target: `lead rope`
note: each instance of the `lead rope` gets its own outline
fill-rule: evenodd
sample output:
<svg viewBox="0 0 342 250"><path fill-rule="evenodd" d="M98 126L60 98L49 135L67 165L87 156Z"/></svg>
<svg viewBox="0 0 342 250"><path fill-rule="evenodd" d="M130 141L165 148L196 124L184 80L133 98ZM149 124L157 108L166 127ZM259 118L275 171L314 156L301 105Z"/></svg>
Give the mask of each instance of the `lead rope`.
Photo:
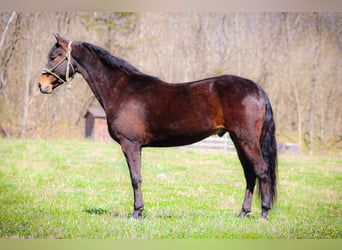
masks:
<svg viewBox="0 0 342 250"><path fill-rule="evenodd" d="M73 80L75 73L74 75L75 71L73 65L71 63L71 47L72 41L70 41L68 45L67 54L67 61L66 78L66 82L68 83L67 88L70 92L72 86L71 81ZM73 71L73 74L71 78L69 76L69 65L70 65Z"/></svg>

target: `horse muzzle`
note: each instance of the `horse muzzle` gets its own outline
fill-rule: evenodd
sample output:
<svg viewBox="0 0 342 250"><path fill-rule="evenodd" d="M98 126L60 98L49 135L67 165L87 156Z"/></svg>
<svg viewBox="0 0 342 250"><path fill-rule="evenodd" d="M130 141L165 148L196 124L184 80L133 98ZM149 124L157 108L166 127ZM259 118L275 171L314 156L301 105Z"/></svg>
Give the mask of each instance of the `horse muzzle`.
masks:
<svg viewBox="0 0 342 250"><path fill-rule="evenodd" d="M38 86L41 92L41 93L46 94L51 94L53 92L53 88L47 85L43 86L39 83L38 82Z"/></svg>
<svg viewBox="0 0 342 250"><path fill-rule="evenodd" d="M56 79L52 76L46 75L42 75L39 81L38 86L41 92L41 93L46 94L50 94L52 93L54 89L54 85L56 81Z"/></svg>

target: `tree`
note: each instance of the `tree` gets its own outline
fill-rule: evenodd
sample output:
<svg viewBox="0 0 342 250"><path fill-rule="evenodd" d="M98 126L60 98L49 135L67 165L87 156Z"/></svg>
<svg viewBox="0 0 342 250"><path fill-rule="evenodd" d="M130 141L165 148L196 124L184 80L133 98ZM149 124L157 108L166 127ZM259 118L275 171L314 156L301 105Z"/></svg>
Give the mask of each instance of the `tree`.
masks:
<svg viewBox="0 0 342 250"><path fill-rule="evenodd" d="M9 18L5 27L2 34L0 44L0 53L3 54L2 58L2 62L0 76L0 93L6 85L6 81L7 75L6 73L7 69L7 65L13 54L13 51L15 48L16 43L17 39L7 47L4 51L4 53L1 53L4 45L7 33L11 24L15 19L17 17L17 13L16 12L12 12L10 18Z"/></svg>

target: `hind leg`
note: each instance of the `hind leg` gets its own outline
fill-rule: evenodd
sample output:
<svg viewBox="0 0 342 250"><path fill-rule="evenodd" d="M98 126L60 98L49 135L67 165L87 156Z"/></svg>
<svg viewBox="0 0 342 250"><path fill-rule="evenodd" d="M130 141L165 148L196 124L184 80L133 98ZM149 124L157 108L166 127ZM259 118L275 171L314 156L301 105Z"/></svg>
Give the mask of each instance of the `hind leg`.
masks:
<svg viewBox="0 0 342 250"><path fill-rule="evenodd" d="M254 172L259 181L260 189L262 204L262 210L261 217L267 220L267 214L271 207L270 184L270 178L268 174L268 172L267 165L263 159L262 153L260 148L259 143L256 142L251 144L249 143L241 143L246 156L251 162L252 163Z"/></svg>
<svg viewBox="0 0 342 250"><path fill-rule="evenodd" d="M243 139L233 136L233 140L237 147L240 160L243 166L247 184L246 192L245 197L240 216L246 215L250 210L255 182L256 178L258 178L260 186L260 190L262 202L262 210L261 217L267 220L267 214L270 209L271 205L270 186L270 178L268 174L267 165L264 161L258 139L253 140L252 138L247 139Z"/></svg>
<svg viewBox="0 0 342 250"><path fill-rule="evenodd" d="M238 155L243 168L246 181L246 188L244 200L243 202L241 211L238 217L242 217L246 216L249 212L251 212L252 199L256 181L256 176L254 172L253 167L250 161L249 161L240 145L239 141L235 135L231 134L231 137L234 143L237 150Z"/></svg>
<svg viewBox="0 0 342 250"><path fill-rule="evenodd" d="M241 211L239 215L239 217L243 217L248 214L251 210L252 201L256 178L255 174L248 170L244 167L244 171L246 182L246 190L244 199Z"/></svg>

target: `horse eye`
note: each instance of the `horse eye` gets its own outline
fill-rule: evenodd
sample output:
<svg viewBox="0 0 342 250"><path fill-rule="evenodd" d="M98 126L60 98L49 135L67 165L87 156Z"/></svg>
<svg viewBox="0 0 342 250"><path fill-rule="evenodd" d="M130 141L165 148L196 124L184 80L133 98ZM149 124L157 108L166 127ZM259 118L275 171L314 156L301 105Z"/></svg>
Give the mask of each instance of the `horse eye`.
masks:
<svg viewBox="0 0 342 250"><path fill-rule="evenodd" d="M53 60L57 58L57 57L61 55L60 53L55 53L57 54L53 54L50 56L50 60Z"/></svg>
<svg viewBox="0 0 342 250"><path fill-rule="evenodd" d="M54 54L50 56L50 60L55 60L53 59L57 58L58 55L56 54Z"/></svg>

